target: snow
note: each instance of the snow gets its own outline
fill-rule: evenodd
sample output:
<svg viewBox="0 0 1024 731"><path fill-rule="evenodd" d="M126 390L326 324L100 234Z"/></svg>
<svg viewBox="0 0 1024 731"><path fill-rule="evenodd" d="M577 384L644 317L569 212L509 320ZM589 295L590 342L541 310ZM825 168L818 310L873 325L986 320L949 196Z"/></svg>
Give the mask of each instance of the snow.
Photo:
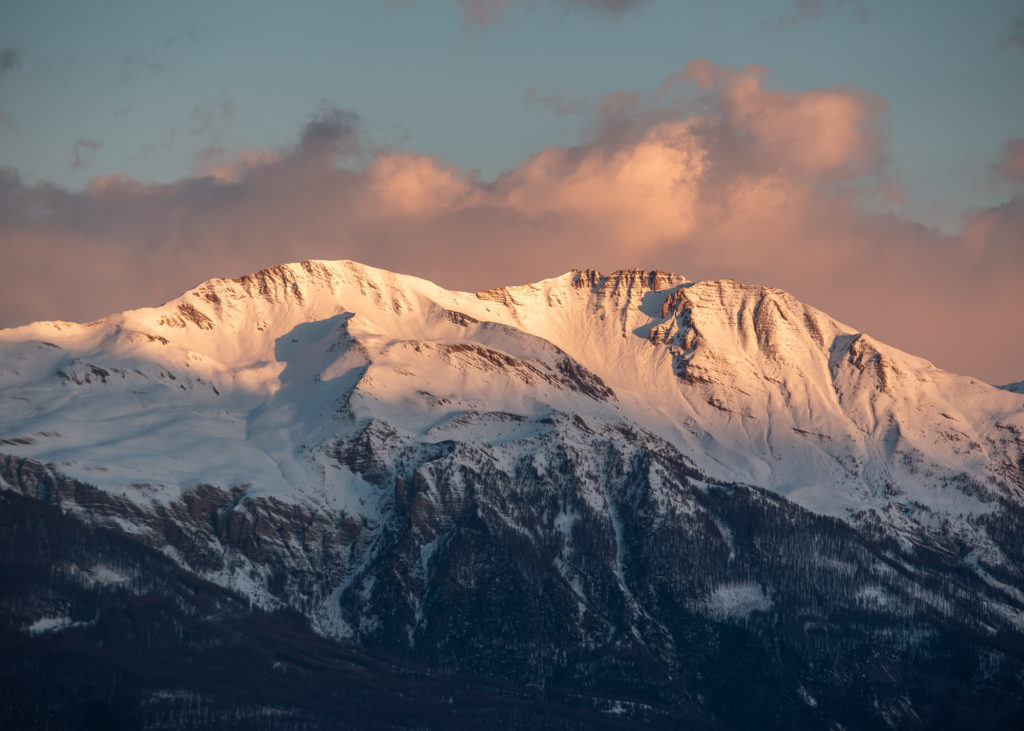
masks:
<svg viewBox="0 0 1024 731"><path fill-rule="evenodd" d="M115 568L101 564L97 564L83 570L75 566L70 566L66 569L85 584L90 585L117 586L129 582L133 577Z"/></svg>
<svg viewBox="0 0 1024 731"><path fill-rule="evenodd" d="M26 628L29 634L35 635L52 632L57 632L75 627L88 626L93 622L87 622L75 621L65 616L57 616L53 617L43 617L36 620Z"/></svg>
<svg viewBox="0 0 1024 731"><path fill-rule="evenodd" d="M890 604L892 597L882 588L878 586L868 586L861 589L857 592L857 598L866 604L880 607L884 607Z"/></svg>
<svg viewBox="0 0 1024 731"><path fill-rule="evenodd" d="M736 554L735 552L736 546L734 536L732 532L721 520L714 518L714 522L720 534L728 547L730 561L734 559Z"/></svg>
<svg viewBox="0 0 1024 731"><path fill-rule="evenodd" d="M982 568L979 563L976 550L972 552L962 560L967 565L990 586L1003 592L1009 596L1017 605L1024 606L1024 592L1015 587L1000 581ZM1015 619L1018 624L1024 624L1024 612L1019 611L1015 613Z"/></svg>
<svg viewBox="0 0 1024 731"><path fill-rule="evenodd" d="M375 446L386 456L422 444L450 441L475 446L502 462L531 449L538 474L549 470L541 436L557 431L572 449L576 418L599 434L622 426L666 440L713 479L764 486L815 512L847 520L870 512L902 530L916 521L967 523L995 505L943 480L957 475L1016 500L1002 473L1022 457L1024 402L1019 394L941 371L928 362L884 345L777 290L727 281L690 282L675 274L656 278L634 270L606 276L577 270L542 282L483 293L452 292L420 279L344 261L289 264L235 280L213 279L160 307L126 311L87 325L46 321L0 332L0 451L58 465L61 472L146 506L174 501L197 484L246 485L250 495L265 495L380 521L389 494L332 459L329 448L375 422L394 432ZM615 396L589 391L567 376L566 363L598 377ZM225 575L260 603L267 600L254 578ZM595 510L611 504L595 485L585 496ZM569 538L572 516L565 514L557 525ZM898 506L925 506L910 517Z"/></svg>
<svg viewBox="0 0 1024 731"><path fill-rule="evenodd" d="M43 617L32 623L28 628L29 634L38 634L57 631L71 626L75 623L68 617Z"/></svg>
<svg viewBox="0 0 1024 731"><path fill-rule="evenodd" d="M563 536L565 545L568 546L572 544L572 533L573 527L580 517L579 515L571 511L562 510L554 519L554 527L561 532Z"/></svg>
<svg viewBox="0 0 1024 731"><path fill-rule="evenodd" d="M733 619L738 619L747 617L755 612L768 612L772 606L772 601L759 584L752 583L722 585L716 588L706 600L704 605L707 611L716 616Z"/></svg>
<svg viewBox="0 0 1024 731"><path fill-rule="evenodd" d="M797 689L798 693L803 701L809 706L813 708L817 707L818 703L816 699L810 694L804 686L800 685Z"/></svg>

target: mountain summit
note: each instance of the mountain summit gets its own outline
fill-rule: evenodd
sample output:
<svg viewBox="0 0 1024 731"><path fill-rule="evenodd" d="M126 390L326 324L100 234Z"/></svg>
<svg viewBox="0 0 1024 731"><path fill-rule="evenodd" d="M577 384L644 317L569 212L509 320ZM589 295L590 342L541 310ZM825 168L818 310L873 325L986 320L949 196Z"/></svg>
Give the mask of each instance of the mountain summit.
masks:
<svg viewBox="0 0 1024 731"><path fill-rule="evenodd" d="M952 479L976 481L998 495L1012 496L1020 480L1018 432L1024 428L1022 398L943 371L848 327L782 291L728 281L690 282L678 275L656 271L574 272L533 284L472 293L449 292L428 282L349 262L306 262L263 270L241 278L211 280L161 307L124 312L90 324L43 322L1 332L3 431L20 442L17 453L57 464L66 473L118 491L133 483L150 488L125 491L145 502L152 495L175 496L201 482L227 487L240 484L297 500L296 487L344 494L350 487L329 454L331 441L370 422L389 424L397 439L429 444L444 440L503 444L536 431L540 419L569 413L598 429L637 428L669 443L711 477L766 487L815 512L841 517L913 502L944 512L985 512L984 503L945 486Z"/></svg>
<svg viewBox="0 0 1024 731"><path fill-rule="evenodd" d="M295 608L321 636L424 663L433 672L471 672L533 687L589 688L615 708L648 721L678 721L676 714L742 725L759 701L730 710L725 686L707 676L707 662L786 696L784 726L799 718L902 723L936 712L938 701L902 686L824 700L845 672L946 654L951 642L994 678L1019 677L1021 654L1006 648L1024 639L1024 544L1024 396L946 372L844 325L783 291L725 280L694 282L664 271L575 271L537 283L472 293L447 291L429 282L349 262L305 261L233 279L213 279L160 307L128 311L88 324L46 321L0 332L0 486L63 508L91 525L110 527L172 558L181 568L268 610ZM735 640L755 649L736 664L716 649ZM835 659L837 648L858 659Z"/></svg>

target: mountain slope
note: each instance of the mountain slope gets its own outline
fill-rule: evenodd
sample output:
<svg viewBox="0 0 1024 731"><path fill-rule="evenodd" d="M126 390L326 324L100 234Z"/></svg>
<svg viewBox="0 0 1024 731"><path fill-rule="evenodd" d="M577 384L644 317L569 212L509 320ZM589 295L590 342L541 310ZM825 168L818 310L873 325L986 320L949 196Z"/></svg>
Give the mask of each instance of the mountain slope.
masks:
<svg viewBox="0 0 1024 731"><path fill-rule="evenodd" d="M89 325L41 323L2 332L4 431L35 442L17 451L57 462L84 477L92 466L110 469L133 461L101 448L111 440L107 428L126 429L139 452L137 478L184 487L201 480L221 484L248 482L258 473L271 489L270 472L307 469L292 463L296 454L321 444L319 405L343 401L356 417L400 421L403 432L423 437L453 415L472 410L533 415L553 410L640 424L686 452L709 475L767 486L819 512L845 517L849 510L878 505L869 499L897 477L903 490L923 481L898 465L910 461L987 478L1013 469L1014 453L1005 436L1024 426L1021 398L967 378L952 376L862 335L777 290L720 282L687 283L676 275L630 271L607 276L578 271L533 285L472 294L447 292L427 282L349 263L310 262L271 269L236 280L212 280L160 308L126 312ZM246 451L260 468L236 475L219 473L216 454L200 448L200 441ZM154 465L168 443L185 447L198 469ZM122 486L130 474L91 477L102 484ZM283 418L292 434L262 439ZM851 485L841 493L818 494L822 483ZM109 412L100 440L90 424ZM157 450L144 448L150 430L159 431ZM151 415L155 405L176 412L175 417Z"/></svg>
<svg viewBox="0 0 1024 731"><path fill-rule="evenodd" d="M874 340L777 290L725 281L692 283L666 272L575 272L531 285L468 294L349 262L302 262L231 280L212 280L161 307L125 312L91 324L39 323L0 332L0 452L0 486L51 504L166 553L179 565L268 609L290 607L302 613L320 634L425 664L437 672L467 672L532 686L583 689L632 703L643 698L697 717L742 725L769 707L790 709L767 726L789 727L796 718L906 724L936 710L937 699L914 689L917 663L926 657L942 682L968 683L963 703L1018 703L997 688L1020 680L1024 655L1024 397L940 370ZM738 706L709 666L764 690ZM903 680L889 688L843 680L895 672Z"/></svg>

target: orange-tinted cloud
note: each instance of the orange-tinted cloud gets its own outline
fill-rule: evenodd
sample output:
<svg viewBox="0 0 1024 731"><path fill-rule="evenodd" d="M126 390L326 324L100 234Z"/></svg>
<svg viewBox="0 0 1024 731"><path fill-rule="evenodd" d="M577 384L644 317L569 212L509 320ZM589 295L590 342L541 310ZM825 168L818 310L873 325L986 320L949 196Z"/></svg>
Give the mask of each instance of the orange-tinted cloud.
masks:
<svg viewBox="0 0 1024 731"><path fill-rule="evenodd" d="M326 108L310 120L293 148L272 151L213 149L198 161L196 175L168 185L147 184L122 176L97 177L83 192L23 184L13 170L0 171L0 250L7 275L0 295L4 326L42 318L89 319L124 308L158 303L209 277L238 275L272 264L309 258L348 258L433 279L451 288L478 289L551 277L574 267L673 269L692 278L728 277L781 287L882 340L933 360L943 367L1003 383L1024 378L1024 340L1016 336L1024 300L1024 197L966 216L961 234L948 237L884 211L883 192L889 190L885 150L886 103L854 86L795 93L768 87L764 68L732 69L696 61L652 95L625 93L604 99L587 139L575 147L547 147L490 182L438 159L397 150L376 150L362 137L356 115Z"/></svg>
<svg viewBox="0 0 1024 731"><path fill-rule="evenodd" d="M680 81L695 83L712 105L723 151L731 158L741 155L740 166L796 176L854 178L879 171L884 161L884 126L888 109L882 98L851 85L825 90L814 90L796 93L764 88L763 82L768 73L765 67L751 66L741 69L718 66L704 59L689 63L681 74L672 77L661 87L664 94Z"/></svg>

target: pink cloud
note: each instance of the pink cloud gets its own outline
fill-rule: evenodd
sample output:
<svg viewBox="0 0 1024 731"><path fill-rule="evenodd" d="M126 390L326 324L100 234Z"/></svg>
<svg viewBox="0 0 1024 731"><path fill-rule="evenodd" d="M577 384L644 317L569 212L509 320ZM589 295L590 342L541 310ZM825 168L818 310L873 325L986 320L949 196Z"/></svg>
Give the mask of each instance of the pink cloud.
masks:
<svg viewBox="0 0 1024 731"><path fill-rule="evenodd" d="M473 180L463 175L458 169L440 164L438 160L427 156L404 153L387 153L377 157L365 170L367 205L405 215L435 215L447 212L453 212L479 199L479 193Z"/></svg>
<svg viewBox="0 0 1024 731"><path fill-rule="evenodd" d="M281 153L245 147L234 150L228 150L218 147L208 148L201 153L197 161L197 169L201 176L207 176L223 183L237 183L244 179L248 171L265 166L278 161Z"/></svg>
<svg viewBox="0 0 1024 731"><path fill-rule="evenodd" d="M715 65L704 59L687 64L680 78L694 82L714 103L728 146L744 149L747 165L757 162L764 167L783 170L788 173L821 176L856 177L879 170L884 160L884 129L888 108L883 98L850 85L826 90L814 90L798 93L766 89L762 84L769 71L761 66L749 66L739 70Z"/></svg>
<svg viewBox="0 0 1024 731"><path fill-rule="evenodd" d="M731 69L697 61L651 95L624 93L604 100L589 136L576 147L548 147L489 182L434 157L374 148L360 134L357 116L327 108L312 118L291 150L212 149L198 161L196 175L167 185L146 184L120 175L97 178L81 192L23 184L13 170L0 171L0 249L8 276L0 300L5 326L42 318L89 319L124 308L158 303L209 277L237 275L273 264L310 258L348 258L433 279L448 287L471 290L540 279L576 267L673 269L692 278L731 278L781 287L857 327L949 369L1004 383L1024 378L1024 342L1015 337L1024 305L1024 198L970 214L958 236L945 236L871 206L888 187L885 150L886 103L854 86L797 92L769 88L764 68Z"/></svg>

